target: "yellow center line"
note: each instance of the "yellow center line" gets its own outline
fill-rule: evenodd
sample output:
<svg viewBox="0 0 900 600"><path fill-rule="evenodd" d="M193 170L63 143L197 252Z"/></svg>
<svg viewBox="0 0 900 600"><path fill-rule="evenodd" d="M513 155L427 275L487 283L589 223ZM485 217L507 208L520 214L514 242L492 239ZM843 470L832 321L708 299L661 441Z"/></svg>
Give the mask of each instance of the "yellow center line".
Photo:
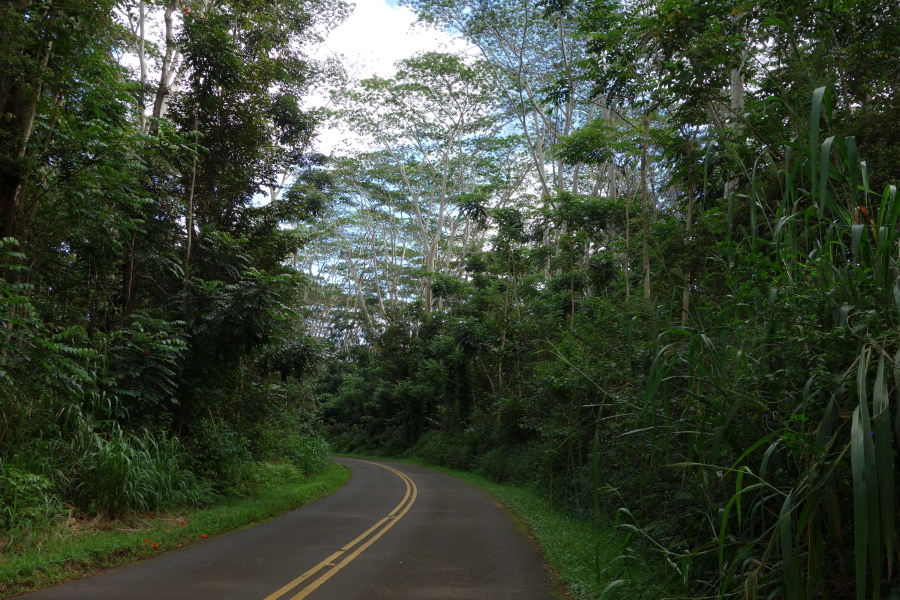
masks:
<svg viewBox="0 0 900 600"><path fill-rule="evenodd" d="M343 551L347 551L349 550L362 540L368 536L375 530L386 522L391 518L389 517L385 517L380 520L373 526L365 532L348 544L344 546L341 550ZM404 502L406 499L404 497Z"/></svg>
<svg viewBox="0 0 900 600"><path fill-rule="evenodd" d="M387 516L390 517L397 513L406 501L410 493L410 484L413 482L406 475L400 472L395 469L367 461L357 461L360 462L365 462L369 464L380 466L389 470L399 475L403 480L406 485L406 489L404 497L401 501Z"/></svg>
<svg viewBox="0 0 900 600"><path fill-rule="evenodd" d="M391 469L382 465L377 465L392 471L400 475L406 485L406 491L402 500L387 516L379 521L369 529L341 549L346 552L349 550L362 540L368 536L396 513L406 502L410 496L410 483L404 475L393 469ZM378 464L367 461L357 461L360 462L365 462L369 464Z"/></svg>
<svg viewBox="0 0 900 600"><path fill-rule="evenodd" d="M414 482L405 475L389 467L384 467L393 471L409 482L412 486L413 490L412 495L409 502L403 510L383 528L377 533L333 568L319 576L316 580L312 582L301 591L289 600L301 600L305 598L363 552L382 536L408 512L417 497L417 488Z"/></svg>
<svg viewBox="0 0 900 600"><path fill-rule="evenodd" d="M341 549L264 599L265 600L276 600L290 591L326 567L331 568L310 583L289 600L301 600L306 597L341 569L367 549L408 512L417 497L417 486L410 478L403 473L390 467L367 461L358 461L378 466L391 471L400 476L406 485L406 491L402 500L389 514ZM348 556L338 563L337 559L386 523L384 527Z"/></svg>
<svg viewBox="0 0 900 600"><path fill-rule="evenodd" d="M345 552L343 551L338 551L333 554L295 579L264 599L265 600L275 600L288 592L326 566Z"/></svg>

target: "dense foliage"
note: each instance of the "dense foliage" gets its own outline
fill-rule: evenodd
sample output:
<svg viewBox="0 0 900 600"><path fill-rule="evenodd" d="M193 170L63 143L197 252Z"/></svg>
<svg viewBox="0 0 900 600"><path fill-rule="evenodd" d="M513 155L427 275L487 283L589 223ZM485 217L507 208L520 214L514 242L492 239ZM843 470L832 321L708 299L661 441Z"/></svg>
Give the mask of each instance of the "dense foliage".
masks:
<svg viewBox="0 0 900 600"><path fill-rule="evenodd" d="M896 460L900 441L900 392L900 200L899 7L879 0L811 2L652 0L540 1L407 0L423 22L450 30L468 43L465 56L431 51L401 60L394 75L360 80L335 72L331 116L370 143L348 155L327 157L310 152L314 128L324 114L302 107L310 85L326 76L304 52L346 9L326 0L100 2L31 0L0 6L0 494L0 527L9 546L21 531L70 511L108 514L200 501L214 491L252 488L262 478L253 461L282 461L309 473L328 460L322 430L336 449L405 454L540 487L557 507L630 531L620 562L596 567L607 594L640 597L889 597L899 592ZM646 590L630 577L633 562L651 556L668 575Z"/></svg>
<svg viewBox="0 0 900 600"><path fill-rule="evenodd" d="M462 63L428 54L401 62L393 80L362 81L340 99L350 124L373 135L373 150L333 162L333 201L312 252L299 258L318 287L305 306L313 334L336 349L317 383L323 418L336 448L418 456L496 478L539 485L555 503L587 517L619 523L633 534L619 564L596 566L609 594L693 597L885 597L897 591L897 488L894 473L900 439L900 413L895 402L900 376L898 268L897 53L900 11L889 3L866 1L813 3L650 1L524 3L410 0L422 19L460 33L479 56ZM670 576L655 589L641 589L629 577L629 562L654 553ZM441 85L451 91L416 100Z"/></svg>
<svg viewBox="0 0 900 600"><path fill-rule="evenodd" d="M294 229L281 224L306 222L316 214L315 194L281 194L285 179L317 162L309 143L319 116L299 107L317 68L304 53L328 26L343 17L344 5L327 2L89 2L75 0L4 3L0 10L0 329L0 539L4 552L21 537L16 533L72 513L113 515L196 503L246 482L257 460L290 461L307 473L322 468L330 452L317 433L308 392L299 378L315 363L316 348L302 333L294 305L303 279L283 261L301 244Z"/></svg>

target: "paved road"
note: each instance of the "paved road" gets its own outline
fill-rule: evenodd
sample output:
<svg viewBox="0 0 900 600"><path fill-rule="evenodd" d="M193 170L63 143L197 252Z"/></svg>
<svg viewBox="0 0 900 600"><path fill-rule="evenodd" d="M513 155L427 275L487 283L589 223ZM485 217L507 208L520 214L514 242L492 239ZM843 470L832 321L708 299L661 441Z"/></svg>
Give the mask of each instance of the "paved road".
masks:
<svg viewBox="0 0 900 600"><path fill-rule="evenodd" d="M221 536L124 567L22 596L26 600L303 600L410 600L443 599L536 600L562 597L559 590L547 574L538 551L518 524L483 491L449 476L419 467L397 463L338 459L353 470L349 482L335 494L269 522Z"/></svg>

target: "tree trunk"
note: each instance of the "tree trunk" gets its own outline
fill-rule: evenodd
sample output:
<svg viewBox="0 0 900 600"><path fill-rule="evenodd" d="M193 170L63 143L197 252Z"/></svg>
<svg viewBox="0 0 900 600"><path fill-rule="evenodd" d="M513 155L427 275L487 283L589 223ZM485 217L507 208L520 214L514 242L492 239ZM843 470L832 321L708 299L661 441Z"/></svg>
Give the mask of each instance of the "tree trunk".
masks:
<svg viewBox="0 0 900 600"><path fill-rule="evenodd" d="M650 215L647 168L650 122L650 113L645 113L643 117L643 136L641 152L641 191L642 213L642 258L643 280L644 299L648 304L651 298L650 275L649 230Z"/></svg>
<svg viewBox="0 0 900 600"><path fill-rule="evenodd" d="M740 69L741 65L731 69L730 76L730 113L731 128L736 138L739 138L742 128L742 119L744 111L744 80ZM737 171L731 171L724 188L724 197L729 198L738 187L739 180ZM739 12L732 13L732 22L736 23L742 18ZM742 64L746 56L746 50L741 51L741 62ZM746 26L742 29L746 30Z"/></svg>
<svg viewBox="0 0 900 600"><path fill-rule="evenodd" d="M732 68L730 76L730 94L731 128L736 136L741 132L741 120L744 110L744 84L743 77L740 72L739 68ZM727 199L737 189L739 181L737 171L731 171L724 187L724 195Z"/></svg>
<svg viewBox="0 0 900 600"><path fill-rule="evenodd" d="M626 197L625 220L625 254L624 259L625 287L626 303L630 303L630 258L631 236L631 227L630 210L634 197L634 180L633 173L626 173Z"/></svg>
<svg viewBox="0 0 900 600"><path fill-rule="evenodd" d="M157 87L152 115L154 119L162 118L166 114L167 101L171 91L171 87L176 78L178 71L178 65L181 57L175 39L173 15L178 5L177 0L173 0L166 7L164 14L164 19L166 35L166 50L162 62L159 83ZM151 134L157 132L157 124L153 121L150 125Z"/></svg>
<svg viewBox="0 0 900 600"><path fill-rule="evenodd" d="M135 231L132 236L130 248L123 263L122 307L122 319L128 317L132 311L134 306L135 279L136 271L136 262L134 254L136 245L137 234Z"/></svg>
<svg viewBox="0 0 900 600"><path fill-rule="evenodd" d="M692 138L689 142L688 158L689 162L688 173L688 192L689 196L685 232L685 237L687 244L691 241L690 236L692 228L693 214L695 196L693 146L694 141ZM685 273L685 285L682 296L682 325L687 325L689 316L690 298L690 292L692 277L690 270Z"/></svg>
<svg viewBox="0 0 900 600"><path fill-rule="evenodd" d="M42 92L42 81L37 76L28 80L2 86L10 90L3 95L0 105L0 114L5 115L13 142L11 156L6 158L5 163L0 170L0 238L16 237L19 230L19 215L27 177L23 162L36 117L37 105ZM52 40L46 43L38 60L42 70L47 67L52 49ZM10 84L3 80L2 84Z"/></svg>
<svg viewBox="0 0 900 600"><path fill-rule="evenodd" d="M191 257L192 243L194 235L195 219L194 201L197 167L197 151L195 148L192 164L192 171L190 188L187 203L186 236L186 243L184 263L184 292L189 292L191 281L190 269L191 271ZM193 125L195 132L197 129L197 117L198 105L195 104L193 116ZM195 145L199 143L195 133Z"/></svg>

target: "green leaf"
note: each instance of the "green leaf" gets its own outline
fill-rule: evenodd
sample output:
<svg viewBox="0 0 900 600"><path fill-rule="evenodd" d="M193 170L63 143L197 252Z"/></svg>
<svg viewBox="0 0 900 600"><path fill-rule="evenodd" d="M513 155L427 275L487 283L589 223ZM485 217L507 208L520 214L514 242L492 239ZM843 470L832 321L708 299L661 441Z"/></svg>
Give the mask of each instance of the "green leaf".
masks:
<svg viewBox="0 0 900 600"><path fill-rule="evenodd" d="M851 462L853 483L854 541L854 549L857 589L856 600L865 600L866 596L868 535L869 531L868 496L870 492L867 488L868 479L865 446L865 439L866 435L861 404L853 411L851 431Z"/></svg>
<svg viewBox="0 0 900 600"><path fill-rule="evenodd" d="M887 559L888 573L892 571L895 532L893 448L891 442L891 428L888 389L885 380L885 357L880 354L875 385L873 392L874 454L877 472L881 521L881 537L884 541L885 555Z"/></svg>
<svg viewBox="0 0 900 600"><path fill-rule="evenodd" d="M789 600L800 600L801 596L800 590L801 586L799 558L794 550L792 530L792 496L788 494L783 504L779 515L778 526L782 563L784 587L784 599Z"/></svg>

